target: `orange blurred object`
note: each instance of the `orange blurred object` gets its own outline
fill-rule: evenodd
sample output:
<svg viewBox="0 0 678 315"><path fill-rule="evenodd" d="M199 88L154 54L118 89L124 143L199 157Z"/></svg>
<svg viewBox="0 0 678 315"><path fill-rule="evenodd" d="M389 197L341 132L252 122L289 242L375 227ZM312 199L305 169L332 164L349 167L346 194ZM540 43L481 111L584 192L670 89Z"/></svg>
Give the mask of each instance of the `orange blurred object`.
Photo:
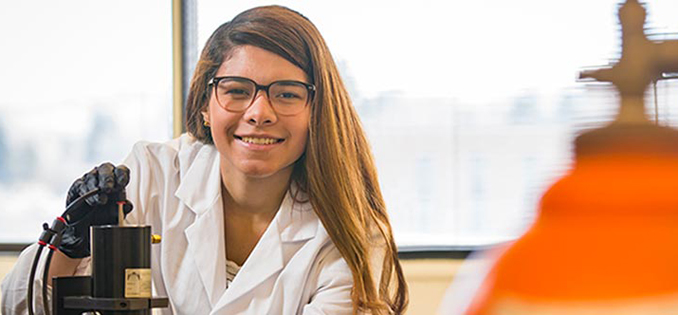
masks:
<svg viewBox="0 0 678 315"><path fill-rule="evenodd" d="M563 314L583 313L646 314L663 313L678 314L678 130L648 125L607 127L580 136L576 142L577 156L573 169L549 189L543 197L538 218L528 232L508 248L494 266L469 312L473 314Z"/></svg>
<svg viewBox="0 0 678 315"><path fill-rule="evenodd" d="M571 171L551 187L542 198L540 211L534 224L526 233L503 252L489 273L467 312L471 314L678 314L678 130L654 125L645 118L644 93L647 85L662 78L662 73L678 71L678 40L655 42L646 39L644 31L646 12L638 0L626 0L619 10L622 33L622 57L611 67L582 73L580 77L610 82L616 87L621 97L620 110L614 122L608 126L582 134L575 142L575 162Z"/></svg>

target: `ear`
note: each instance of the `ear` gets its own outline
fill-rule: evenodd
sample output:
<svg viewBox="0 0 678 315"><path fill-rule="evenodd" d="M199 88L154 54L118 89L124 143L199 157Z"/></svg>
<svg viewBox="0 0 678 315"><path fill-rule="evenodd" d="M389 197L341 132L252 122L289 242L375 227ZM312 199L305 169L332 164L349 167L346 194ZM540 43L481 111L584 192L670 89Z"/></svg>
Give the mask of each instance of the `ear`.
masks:
<svg viewBox="0 0 678 315"><path fill-rule="evenodd" d="M210 125L210 119L209 115L207 111L205 111L201 112L201 113L203 117L203 120L205 125L208 126Z"/></svg>

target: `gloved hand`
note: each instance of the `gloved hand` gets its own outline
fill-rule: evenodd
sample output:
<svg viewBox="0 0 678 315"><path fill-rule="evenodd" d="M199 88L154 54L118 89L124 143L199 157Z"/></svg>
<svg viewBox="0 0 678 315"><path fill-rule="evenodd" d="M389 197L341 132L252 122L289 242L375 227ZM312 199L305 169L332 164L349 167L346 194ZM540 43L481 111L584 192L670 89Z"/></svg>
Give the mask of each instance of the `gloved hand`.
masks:
<svg viewBox="0 0 678 315"><path fill-rule="evenodd" d="M133 206L126 198L125 188L129 181L129 170L125 165L114 166L110 163L103 163L74 182L69 190L66 202L67 206L79 197L95 188L99 188L99 193L90 196L78 207L69 212L66 218L68 225L63 232L59 250L71 258L84 258L90 255L90 238L89 226L118 224L118 201L125 201L124 210L125 216L132 210Z"/></svg>

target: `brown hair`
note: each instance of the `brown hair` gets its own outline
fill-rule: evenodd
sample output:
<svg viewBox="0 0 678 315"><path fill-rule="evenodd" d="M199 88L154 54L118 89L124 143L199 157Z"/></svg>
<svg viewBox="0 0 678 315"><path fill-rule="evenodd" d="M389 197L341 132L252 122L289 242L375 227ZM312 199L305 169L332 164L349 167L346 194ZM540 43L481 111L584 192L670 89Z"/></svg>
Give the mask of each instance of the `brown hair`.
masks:
<svg viewBox="0 0 678 315"><path fill-rule="evenodd" d="M287 8L278 6L265 6L244 11L232 20L220 26L209 38L202 52L193 76L187 101L186 129L199 140L209 144L213 143L209 129L204 126L202 112L206 110L210 94L207 83L215 75L218 68L236 46L251 45L273 52L304 70L311 82L317 89L312 104L308 141L305 152L295 166L294 180L300 188L306 191L314 209L334 243L351 269L354 282L352 293L354 312L369 311L374 314L403 313L408 303L407 288L398 258L397 251L379 185L372 155L361 124L327 46L319 32L309 20L300 14ZM383 255L381 274L375 275L370 262L371 258Z"/></svg>

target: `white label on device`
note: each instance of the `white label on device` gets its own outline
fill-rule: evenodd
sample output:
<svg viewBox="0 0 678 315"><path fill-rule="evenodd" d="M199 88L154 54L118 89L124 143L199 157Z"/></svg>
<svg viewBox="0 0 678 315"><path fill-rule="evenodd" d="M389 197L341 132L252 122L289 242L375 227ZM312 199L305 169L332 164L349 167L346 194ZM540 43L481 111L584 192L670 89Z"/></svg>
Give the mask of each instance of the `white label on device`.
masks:
<svg viewBox="0 0 678 315"><path fill-rule="evenodd" d="M151 298L151 269L147 268L126 268L125 271L125 298Z"/></svg>

